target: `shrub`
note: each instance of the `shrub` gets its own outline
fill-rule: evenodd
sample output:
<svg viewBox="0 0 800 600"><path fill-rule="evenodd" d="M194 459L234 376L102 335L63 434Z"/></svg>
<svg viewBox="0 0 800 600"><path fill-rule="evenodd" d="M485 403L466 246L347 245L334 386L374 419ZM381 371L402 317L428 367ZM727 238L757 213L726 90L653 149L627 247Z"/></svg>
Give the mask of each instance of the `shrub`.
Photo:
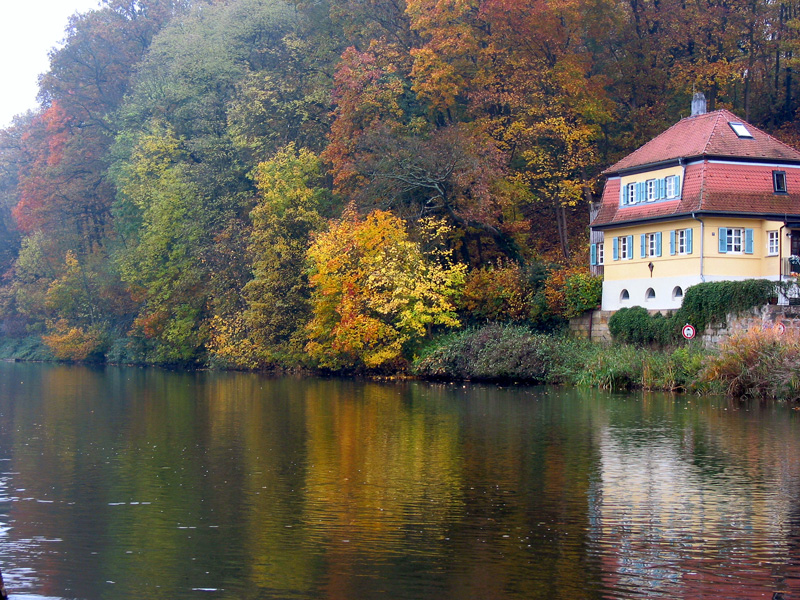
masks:
<svg viewBox="0 0 800 600"><path fill-rule="evenodd" d="M565 383L578 386L588 386L611 390L626 390L634 388L661 389L673 389L657 386L653 377L661 372L653 366L654 361L664 362L662 357L663 353L642 353L639 348L625 344L607 346L593 343L583 340L563 339L558 349L558 357L551 373L550 381L557 383Z"/></svg>
<svg viewBox="0 0 800 600"><path fill-rule="evenodd" d="M665 345L677 341L676 324L673 317L665 317L659 313L652 315L643 307L636 306L621 309L612 315L608 324L610 332L616 341L638 345L648 345L652 344Z"/></svg>
<svg viewBox="0 0 800 600"><path fill-rule="evenodd" d="M101 331L96 328L71 327L64 318L53 324L51 333L42 336L42 340L52 351L57 360L78 361L97 360L101 358L104 350L104 337Z"/></svg>
<svg viewBox="0 0 800 600"><path fill-rule="evenodd" d="M467 330L440 338L426 348L421 356L414 362L413 371L418 376L439 379L463 379L488 381L509 380L542 382L547 379L554 353L552 338L536 333L523 326L493 324L480 328Z"/></svg>
<svg viewBox="0 0 800 600"><path fill-rule="evenodd" d="M596 308L600 303L602 292L602 278L591 274L586 267L572 267L552 271L545 282L544 293L549 311L553 314L567 319L578 316L587 310Z"/></svg>
<svg viewBox="0 0 800 600"><path fill-rule="evenodd" d="M564 297L564 309L563 316L568 319L581 315L586 311L598 308L601 304L602 292L602 277L593 275L584 269L570 274L565 278Z"/></svg>

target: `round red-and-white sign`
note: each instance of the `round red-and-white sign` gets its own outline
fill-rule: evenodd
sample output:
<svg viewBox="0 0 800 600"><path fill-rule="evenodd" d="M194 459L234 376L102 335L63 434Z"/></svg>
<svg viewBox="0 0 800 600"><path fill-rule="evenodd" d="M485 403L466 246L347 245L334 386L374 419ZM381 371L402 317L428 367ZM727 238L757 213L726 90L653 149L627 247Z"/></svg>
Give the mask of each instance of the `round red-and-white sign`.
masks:
<svg viewBox="0 0 800 600"><path fill-rule="evenodd" d="M686 324L682 329L682 334L684 338L688 339L692 339L696 336L696 331L694 327L690 324Z"/></svg>
<svg viewBox="0 0 800 600"><path fill-rule="evenodd" d="M784 334L786 330L786 325L782 322L778 322L775 326L774 328L776 332L780 335Z"/></svg>

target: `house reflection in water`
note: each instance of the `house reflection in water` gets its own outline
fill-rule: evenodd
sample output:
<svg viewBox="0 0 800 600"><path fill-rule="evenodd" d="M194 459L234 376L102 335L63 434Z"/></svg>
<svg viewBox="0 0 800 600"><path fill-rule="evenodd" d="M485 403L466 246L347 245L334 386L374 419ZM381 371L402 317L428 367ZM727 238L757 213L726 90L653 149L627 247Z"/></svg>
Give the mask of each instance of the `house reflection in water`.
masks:
<svg viewBox="0 0 800 600"><path fill-rule="evenodd" d="M696 439L697 429L687 427L679 440L674 431L665 429L663 436L642 435L646 430L628 430L606 425L599 439L602 463L601 476L590 496L591 543L604 572L604 587L615 592L606 597L625 597L625 591L650 598L800 598L800 512L796 495L800 481L797 440L777 437L770 442L755 438L749 439L746 431L729 432L725 427Z"/></svg>

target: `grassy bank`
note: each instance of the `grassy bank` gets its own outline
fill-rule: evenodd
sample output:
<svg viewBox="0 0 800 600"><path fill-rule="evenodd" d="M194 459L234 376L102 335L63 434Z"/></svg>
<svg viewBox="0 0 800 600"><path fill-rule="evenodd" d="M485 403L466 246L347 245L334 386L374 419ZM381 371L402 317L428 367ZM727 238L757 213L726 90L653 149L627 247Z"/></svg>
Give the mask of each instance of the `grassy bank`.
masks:
<svg viewBox="0 0 800 600"><path fill-rule="evenodd" d="M482 328L470 329L437 339L427 347L413 365L413 373L421 378L440 379L459 379L479 381L510 381L563 384L597 387L608 389L629 389L638 388L668 390L693 390L707 352L697 346L643 351L641 347L625 344L602 345L566 337L541 334L521 326L503 325L488 325Z"/></svg>
<svg viewBox="0 0 800 600"><path fill-rule="evenodd" d="M770 331L752 331L731 339L717 350L708 350L695 343L676 347L659 348L620 343L607 345L569 338L542 335L520 326L488 325L439 338L425 348L413 365L414 375L430 379L457 379L479 381L507 381L563 384L619 390L634 389L677 391L793 401L800 399L800 337L794 335L780 336Z"/></svg>

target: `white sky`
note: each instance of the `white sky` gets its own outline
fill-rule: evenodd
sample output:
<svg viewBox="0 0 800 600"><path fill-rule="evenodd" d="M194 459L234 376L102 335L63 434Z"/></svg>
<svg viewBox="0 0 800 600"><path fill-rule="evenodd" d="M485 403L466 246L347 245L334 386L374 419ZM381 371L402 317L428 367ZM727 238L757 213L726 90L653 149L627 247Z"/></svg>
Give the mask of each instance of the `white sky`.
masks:
<svg viewBox="0 0 800 600"><path fill-rule="evenodd" d="M98 7L98 0L0 0L0 128L9 125L13 117L37 106L38 76L49 69L48 51L62 41L69 16L77 12L85 12Z"/></svg>

